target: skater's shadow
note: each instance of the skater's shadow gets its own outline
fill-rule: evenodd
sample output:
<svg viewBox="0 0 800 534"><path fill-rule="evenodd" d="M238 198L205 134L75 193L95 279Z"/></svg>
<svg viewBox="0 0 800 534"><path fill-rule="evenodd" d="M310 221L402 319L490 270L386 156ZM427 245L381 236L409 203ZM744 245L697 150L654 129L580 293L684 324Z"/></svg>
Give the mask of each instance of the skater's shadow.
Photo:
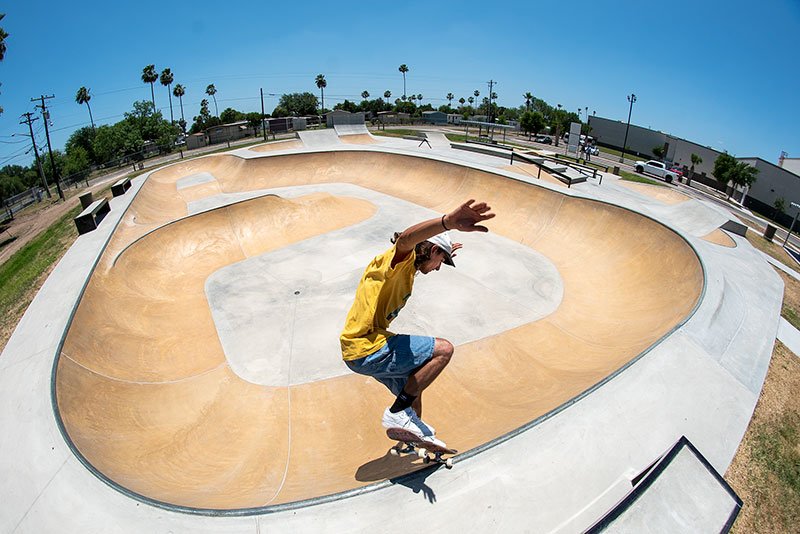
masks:
<svg viewBox="0 0 800 534"><path fill-rule="evenodd" d="M426 484L426 478L437 469L433 467L423 467L414 455L393 456L387 452L384 456L371 461L359 467L355 475L356 480L363 482L374 482L388 479L391 483L404 486L410 489L415 493L421 493L430 504L436 502L436 496L434 490Z"/></svg>

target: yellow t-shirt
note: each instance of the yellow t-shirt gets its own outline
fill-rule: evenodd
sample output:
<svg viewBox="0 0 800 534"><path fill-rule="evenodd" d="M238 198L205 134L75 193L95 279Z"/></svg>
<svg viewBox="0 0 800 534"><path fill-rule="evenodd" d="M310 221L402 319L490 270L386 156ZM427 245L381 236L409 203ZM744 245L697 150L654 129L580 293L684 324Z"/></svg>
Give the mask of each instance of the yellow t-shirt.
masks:
<svg viewBox="0 0 800 534"><path fill-rule="evenodd" d="M349 361L365 357L379 350L393 334L387 330L390 323L397 316L411 294L416 270L414 264L416 254L412 251L406 259L391 268L391 262L397 249L393 246L384 253L374 258L365 270L357 289L354 302L348 314L340 339L343 359Z"/></svg>

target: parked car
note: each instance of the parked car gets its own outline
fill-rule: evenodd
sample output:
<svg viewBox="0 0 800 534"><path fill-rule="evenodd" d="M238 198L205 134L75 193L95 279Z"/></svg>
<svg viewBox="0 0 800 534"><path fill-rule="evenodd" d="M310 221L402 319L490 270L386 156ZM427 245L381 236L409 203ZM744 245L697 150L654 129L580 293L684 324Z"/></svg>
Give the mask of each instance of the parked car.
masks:
<svg viewBox="0 0 800 534"><path fill-rule="evenodd" d="M677 174L673 171L667 168L663 162L652 160L646 162L642 161L637 161L635 164L635 170L640 173L644 174L647 173L664 179L668 183L670 183L677 178Z"/></svg>
<svg viewBox="0 0 800 534"><path fill-rule="evenodd" d="M550 136L544 135L540 135L535 138L535 141L540 143L547 144L552 144L552 139Z"/></svg>
<svg viewBox="0 0 800 534"><path fill-rule="evenodd" d="M599 153L599 149L594 145L589 145L584 148L584 152L586 152L590 155L598 155Z"/></svg>
<svg viewBox="0 0 800 534"><path fill-rule="evenodd" d="M675 173L677 177L681 177L684 175L683 170L682 168L676 165L674 165L670 167L670 171Z"/></svg>

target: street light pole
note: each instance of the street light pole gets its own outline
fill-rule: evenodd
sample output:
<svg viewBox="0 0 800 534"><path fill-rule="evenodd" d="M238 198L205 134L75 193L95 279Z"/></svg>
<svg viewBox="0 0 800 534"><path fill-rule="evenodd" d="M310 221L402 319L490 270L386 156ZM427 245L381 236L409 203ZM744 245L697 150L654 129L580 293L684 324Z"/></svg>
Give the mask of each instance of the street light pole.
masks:
<svg viewBox="0 0 800 534"><path fill-rule="evenodd" d="M625 136L622 149L622 154L620 158L620 163L623 163L627 141L628 134L630 123L632 111L632 105L637 101L636 95L632 93L632 94L627 96L628 101L630 102L629 113L626 129Z"/></svg>
<svg viewBox="0 0 800 534"><path fill-rule="evenodd" d="M800 205L793 202L789 204L794 208L799 210L796 214L792 223L787 233L786 239L785 240L783 244L784 249L785 248L787 244L791 234L794 226L798 218L798 215L800 215Z"/></svg>

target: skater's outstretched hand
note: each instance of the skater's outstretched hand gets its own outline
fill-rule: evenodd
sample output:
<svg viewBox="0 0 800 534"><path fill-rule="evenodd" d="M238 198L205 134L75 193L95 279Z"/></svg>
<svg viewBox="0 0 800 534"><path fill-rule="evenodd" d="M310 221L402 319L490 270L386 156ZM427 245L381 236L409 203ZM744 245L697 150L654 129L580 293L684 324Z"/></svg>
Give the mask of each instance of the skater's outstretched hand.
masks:
<svg viewBox="0 0 800 534"><path fill-rule="evenodd" d="M495 214L490 211L491 209L485 202L475 203L475 199L470 199L445 216L444 221L447 228L453 230L458 230L464 232L488 232L488 228L477 223L479 223L495 217Z"/></svg>

